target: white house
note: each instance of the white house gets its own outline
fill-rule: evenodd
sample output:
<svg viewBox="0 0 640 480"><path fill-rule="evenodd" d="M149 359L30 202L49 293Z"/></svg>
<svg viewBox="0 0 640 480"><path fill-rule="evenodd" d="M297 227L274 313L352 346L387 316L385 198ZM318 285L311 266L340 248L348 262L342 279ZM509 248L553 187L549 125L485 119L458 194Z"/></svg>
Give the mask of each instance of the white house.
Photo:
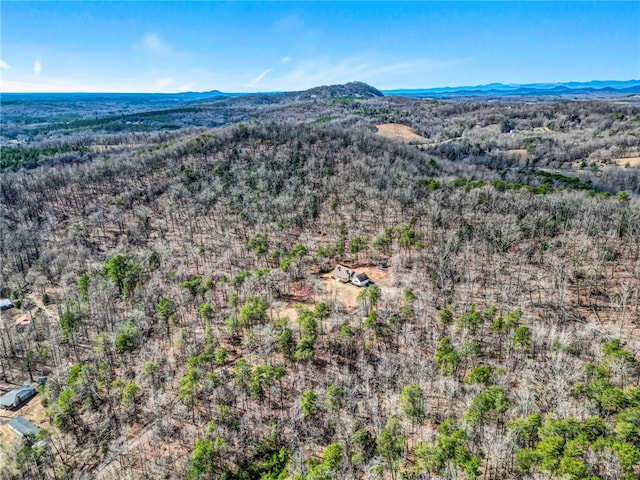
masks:
<svg viewBox="0 0 640 480"><path fill-rule="evenodd" d="M369 278L366 273L361 273L359 274L355 274L351 276L351 283L361 287L365 286L370 282Z"/></svg>
<svg viewBox="0 0 640 480"><path fill-rule="evenodd" d="M368 276L364 273L358 273L354 270L348 267L338 264L335 268L333 272L333 276L337 281L345 283L349 283L349 282L361 287L367 285L370 281Z"/></svg>

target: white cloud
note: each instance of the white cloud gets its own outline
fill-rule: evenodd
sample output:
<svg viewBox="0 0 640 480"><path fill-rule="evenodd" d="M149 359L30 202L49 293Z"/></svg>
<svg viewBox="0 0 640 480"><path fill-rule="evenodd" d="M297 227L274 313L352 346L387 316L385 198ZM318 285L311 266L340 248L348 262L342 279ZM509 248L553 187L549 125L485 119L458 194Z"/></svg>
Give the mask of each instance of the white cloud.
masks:
<svg viewBox="0 0 640 480"><path fill-rule="evenodd" d="M4 80L3 78L0 82L0 91L9 93L10 92L63 92L67 93L72 92L109 92L115 90L109 87L90 84L78 83L75 79L47 78L39 77L34 81ZM123 89L122 91L128 91Z"/></svg>
<svg viewBox="0 0 640 480"><path fill-rule="evenodd" d="M174 82L174 79L169 77L164 77L166 78L160 78L155 80L154 84L157 89L162 89L168 86Z"/></svg>
<svg viewBox="0 0 640 480"><path fill-rule="evenodd" d="M145 75L125 77L121 77L117 74L113 77L102 76L98 78L94 77L81 78L71 77L57 77L48 75L50 69L45 68L40 76L36 76L29 72L19 77L15 67L10 72L0 71L0 92L59 92L63 93L76 92L176 92L193 90L201 86L201 82L193 81L193 73L184 72L184 76L170 75L166 73L162 75Z"/></svg>
<svg viewBox="0 0 640 480"><path fill-rule="evenodd" d="M372 52L368 52L363 54L340 58L325 57L307 61L297 61L293 64L289 64L289 68L283 67L277 75L269 69L243 86L247 88L253 88L260 82L261 91L273 91L286 90L291 91L302 90L321 85L341 84L352 81L363 81L381 89L385 89L396 83L405 85L407 78L417 79L424 79L438 72L443 72L459 66L465 59L416 58L400 60L382 57ZM268 79L263 78L269 73Z"/></svg>
<svg viewBox="0 0 640 480"><path fill-rule="evenodd" d="M189 82L179 87L177 91L179 92L183 92L192 91L193 89L197 84L197 82Z"/></svg>
<svg viewBox="0 0 640 480"><path fill-rule="evenodd" d="M156 55L164 54L173 53L175 49L173 45L169 42L165 40L155 33L149 33L143 38L141 43L137 43L133 45L133 49L141 49L153 54L158 54Z"/></svg>
<svg viewBox="0 0 640 480"><path fill-rule="evenodd" d="M284 33L302 29L304 26L304 21L296 14L292 14L279 20L272 28L277 32Z"/></svg>
<svg viewBox="0 0 640 480"><path fill-rule="evenodd" d="M159 50L162 46L162 42L158 35L156 34L151 33L146 36L144 40L145 45L151 50Z"/></svg>
<svg viewBox="0 0 640 480"><path fill-rule="evenodd" d="M267 68L269 69L266 69L256 77L249 82L246 86L251 88L255 87L274 69L270 68Z"/></svg>
<svg viewBox="0 0 640 480"><path fill-rule="evenodd" d="M289 63L292 59L292 57L290 56L286 56L281 59L281 63Z"/></svg>
<svg viewBox="0 0 640 480"><path fill-rule="evenodd" d="M37 59L39 60L35 60L33 68L33 71L35 75L39 75L41 73L42 69L42 65L41 60Z"/></svg>
<svg viewBox="0 0 640 480"><path fill-rule="evenodd" d="M364 57L352 57L336 61L329 59L309 61L302 63L279 78L272 78L270 82L273 90L301 90L321 85L336 84L357 80L373 82L373 71L382 66Z"/></svg>
<svg viewBox="0 0 640 480"><path fill-rule="evenodd" d="M4 69L6 70L11 69L10 65L5 62L1 60L0 61L0 69Z"/></svg>
<svg viewBox="0 0 640 480"><path fill-rule="evenodd" d="M113 72L111 77L102 76L70 77L50 77L49 63L46 69L39 58L37 69L34 62L32 71L25 71L22 77L15 64L9 71L2 64L0 72L0 91L51 92L143 92L148 91L169 92L218 90L232 92L303 90L314 86L336 84L357 80L363 81L383 90L400 87L415 88L425 83L425 79L441 78L461 68L469 59L451 59L428 57L399 59L369 51L357 55L340 57L326 56L308 60L298 57L285 62L283 57L276 57L273 64L267 69L265 64L262 71L255 71L250 67L241 70L239 66L209 70L203 66L195 68L179 69L178 64L169 57L159 56L152 68L139 75L122 76L122 72ZM147 52L141 36L137 48ZM175 50L170 54L177 57L179 52ZM38 70L41 75L33 75Z"/></svg>

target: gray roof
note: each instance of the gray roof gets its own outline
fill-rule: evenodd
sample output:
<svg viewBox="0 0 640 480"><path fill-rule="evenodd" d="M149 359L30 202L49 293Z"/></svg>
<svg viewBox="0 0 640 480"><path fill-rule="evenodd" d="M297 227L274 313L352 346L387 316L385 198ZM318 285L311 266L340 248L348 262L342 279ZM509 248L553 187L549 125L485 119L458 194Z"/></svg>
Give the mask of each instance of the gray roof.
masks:
<svg viewBox="0 0 640 480"><path fill-rule="evenodd" d="M10 300L8 299L0 299L0 309L9 309L14 307L14 306Z"/></svg>
<svg viewBox="0 0 640 480"><path fill-rule="evenodd" d="M360 282L362 282L369 279L369 278L366 273L359 273L361 274L357 274L356 277Z"/></svg>
<svg viewBox="0 0 640 480"><path fill-rule="evenodd" d="M8 426L20 436L24 436L28 434L32 434L37 435L40 429L30 422L24 418L20 416L14 418L8 422Z"/></svg>
<svg viewBox="0 0 640 480"><path fill-rule="evenodd" d="M0 398L0 406L4 408L17 408L21 406L27 400L32 397L36 394L36 389L28 385L24 385L9 392Z"/></svg>
<svg viewBox="0 0 640 480"><path fill-rule="evenodd" d="M334 277L341 279L348 280L350 279L351 275L353 275L354 271L343 265L337 265L334 270L333 273Z"/></svg>

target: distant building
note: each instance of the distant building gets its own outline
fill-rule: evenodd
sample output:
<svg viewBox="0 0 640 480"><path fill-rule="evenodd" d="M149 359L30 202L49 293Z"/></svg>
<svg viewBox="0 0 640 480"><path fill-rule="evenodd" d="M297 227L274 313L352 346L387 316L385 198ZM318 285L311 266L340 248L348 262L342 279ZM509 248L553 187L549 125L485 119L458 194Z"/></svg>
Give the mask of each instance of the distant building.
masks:
<svg viewBox="0 0 640 480"><path fill-rule="evenodd" d="M15 409L19 408L27 402L31 398L36 395L37 392L36 389L28 385L24 385L9 392L0 398L0 407L7 409Z"/></svg>
<svg viewBox="0 0 640 480"><path fill-rule="evenodd" d="M14 308L14 306L12 302L8 299L0 299L0 310L7 310L13 308Z"/></svg>
<svg viewBox="0 0 640 480"><path fill-rule="evenodd" d="M9 428L10 428L19 435L24 437L29 434L37 435L39 433L40 429L36 426L24 418L20 416L18 416L9 421L8 424Z"/></svg>

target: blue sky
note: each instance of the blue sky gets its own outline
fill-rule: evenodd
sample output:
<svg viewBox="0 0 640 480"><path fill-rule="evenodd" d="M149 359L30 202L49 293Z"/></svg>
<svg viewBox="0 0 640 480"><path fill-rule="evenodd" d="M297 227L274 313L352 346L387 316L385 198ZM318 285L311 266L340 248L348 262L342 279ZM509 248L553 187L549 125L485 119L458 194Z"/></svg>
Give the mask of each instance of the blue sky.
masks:
<svg viewBox="0 0 640 480"><path fill-rule="evenodd" d="M360 80L382 89L475 85L495 82L514 83L640 79L640 2L348 2L34 2L2 1L0 5L0 92L57 92L82 91L140 92L205 91L215 89L230 92L300 90L315 86Z"/></svg>

